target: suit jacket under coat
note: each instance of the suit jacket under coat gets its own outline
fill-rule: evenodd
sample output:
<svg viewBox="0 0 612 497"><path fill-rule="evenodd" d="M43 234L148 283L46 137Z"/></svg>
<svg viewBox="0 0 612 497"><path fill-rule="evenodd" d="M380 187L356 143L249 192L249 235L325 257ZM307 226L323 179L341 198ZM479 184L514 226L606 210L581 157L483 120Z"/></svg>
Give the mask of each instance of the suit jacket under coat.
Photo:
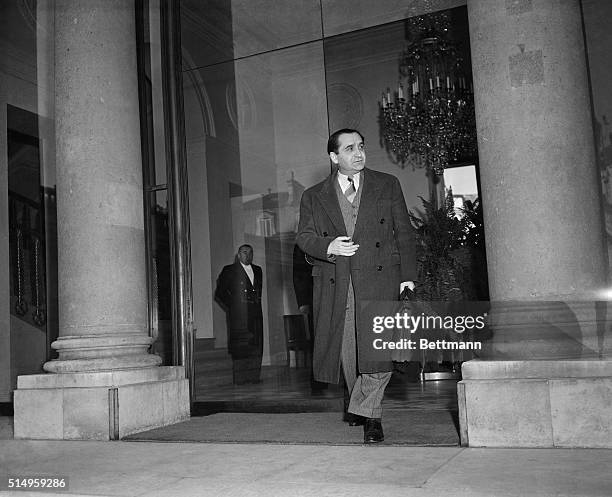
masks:
<svg viewBox="0 0 612 497"><path fill-rule="evenodd" d="M356 224L352 240L361 246L352 257L337 256L334 261L327 258L327 247L337 236L346 236L346 229L340 208L334 182L338 180L336 173L331 174L327 179L304 192L301 202L297 243L313 261L313 314L315 330L313 369L316 380L333 383L340 383L341 344L344 324L349 276L352 280L357 312L361 300L398 300L400 282L414 280L416 276L415 238L400 183L395 176L365 168L363 172L363 187ZM360 372L391 371L391 363L368 363L360 353L358 363ZM361 323L356 312L356 328L358 337L364 333L372 334L371 323Z"/></svg>
<svg viewBox="0 0 612 497"><path fill-rule="evenodd" d="M239 261L224 267L218 279L215 297L225 306L228 314L229 332L228 346L230 353L238 353L237 349L252 348L260 349L262 342L262 323L263 319L261 306L262 284L262 268L252 263L254 275L253 285Z"/></svg>

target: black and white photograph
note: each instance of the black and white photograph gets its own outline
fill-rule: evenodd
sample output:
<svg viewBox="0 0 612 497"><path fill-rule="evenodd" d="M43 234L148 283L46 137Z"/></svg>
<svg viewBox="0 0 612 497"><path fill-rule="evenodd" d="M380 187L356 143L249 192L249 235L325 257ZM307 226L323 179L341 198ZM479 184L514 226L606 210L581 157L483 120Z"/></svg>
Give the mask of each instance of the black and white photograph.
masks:
<svg viewBox="0 0 612 497"><path fill-rule="evenodd" d="M610 497L612 491L612 2L603 0L0 0L0 496L201 497L369 496L436 497Z"/></svg>

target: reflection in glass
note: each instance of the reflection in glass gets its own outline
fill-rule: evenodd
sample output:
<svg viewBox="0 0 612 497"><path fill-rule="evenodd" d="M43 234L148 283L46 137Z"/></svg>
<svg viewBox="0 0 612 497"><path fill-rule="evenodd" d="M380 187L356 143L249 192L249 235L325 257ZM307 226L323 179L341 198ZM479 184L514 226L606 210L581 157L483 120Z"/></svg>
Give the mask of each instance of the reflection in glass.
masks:
<svg viewBox="0 0 612 497"><path fill-rule="evenodd" d="M465 0L431 0L407 2L392 0L377 0L375 4L367 0L322 0L322 18L325 36L331 36L342 34L346 34L352 31L360 30L428 13L465 5Z"/></svg>
<svg viewBox="0 0 612 497"><path fill-rule="evenodd" d="M311 375L312 321L308 311L311 271L301 252L294 247L302 192L330 175L330 163L325 150L329 132L342 127L357 127L366 137L369 167L398 175L409 208L420 207L419 196L428 197L429 183L423 171L399 170L379 143L378 106L380 88L397 78L397 57L404 45L404 21L377 27L376 12L365 15L373 28L324 39L321 26L340 21L321 17L319 1L274 2L274 8L263 8L270 0L222 2L182 0L183 75L189 192L196 372L196 400L207 403L245 401L277 405L280 392L284 398L305 399L316 391ZM246 243L253 247L253 263L262 267L263 346L261 384L234 385L226 313L214 298L219 276L224 267L233 264L239 246ZM317 394L335 409L342 410L342 386L318 390ZM323 1L323 12L330 12L331 2ZM363 14L352 10L348 17ZM398 390L405 388L400 380Z"/></svg>
<svg viewBox="0 0 612 497"><path fill-rule="evenodd" d="M156 340L153 346L153 352L161 356L164 365L172 365L172 337L171 292L170 251L167 194L166 189L147 193L150 209L149 230L150 242L149 259L150 298L151 334Z"/></svg>
<svg viewBox="0 0 612 497"><path fill-rule="evenodd" d="M165 137L163 95L160 28L160 0L144 0L141 8L138 12L138 19L141 25L139 32L142 36L139 40L138 50L141 64L140 91L141 112L145 115L142 126L143 139L145 147L143 155L144 168L144 188L160 185L166 185L167 181L165 146Z"/></svg>
<svg viewBox="0 0 612 497"><path fill-rule="evenodd" d="M320 0L285 0L281 2L274 0L181 0L182 41L183 49L183 68L188 69L202 67L277 49L321 39L322 34Z"/></svg>
<svg viewBox="0 0 612 497"><path fill-rule="evenodd" d="M58 329L57 314L57 245L55 188L42 185L40 142L38 135L38 115L8 104L7 109L8 217L8 237L9 265L8 284L11 320L11 364L17 374L36 374L42 372L41 365L51 357L49 345L57 336Z"/></svg>
<svg viewBox="0 0 612 497"><path fill-rule="evenodd" d="M462 210L468 206L473 205L474 201L478 198L478 190L476 174L476 166L472 165L449 168L445 169L443 177L445 187L452 192L455 208L458 215L462 216Z"/></svg>
<svg viewBox="0 0 612 497"><path fill-rule="evenodd" d="M50 346L58 334L57 252L54 105L54 44L53 5L47 0L28 1L6 0L0 3L0 119L4 138L0 140L0 214L7 222L0 222L0 260L7 262L0 265L0 280L6 283L0 291L0 317L7 326L2 330L8 345L0 350L0 366L9 390L16 387L17 375L42 373L42 364L55 356Z"/></svg>
<svg viewBox="0 0 612 497"><path fill-rule="evenodd" d="M239 246L246 242L254 248L254 263L262 267L264 284L262 297L263 329L262 381L276 391L285 383L297 379L306 385L305 392L309 394L310 364L296 368L295 356L287 347L284 316L299 315L292 275L294 242L302 191L330 174L325 149L328 132L327 125L322 42L316 42L186 72L184 80L190 198L195 326L197 330L196 355L201 361L195 367L200 371L216 363L215 377L201 373L196 378L198 399L212 399L230 395L231 389L225 392L215 383L231 382L231 358L228 352L228 334L227 317L222 307L212 299L222 268L233 263Z"/></svg>

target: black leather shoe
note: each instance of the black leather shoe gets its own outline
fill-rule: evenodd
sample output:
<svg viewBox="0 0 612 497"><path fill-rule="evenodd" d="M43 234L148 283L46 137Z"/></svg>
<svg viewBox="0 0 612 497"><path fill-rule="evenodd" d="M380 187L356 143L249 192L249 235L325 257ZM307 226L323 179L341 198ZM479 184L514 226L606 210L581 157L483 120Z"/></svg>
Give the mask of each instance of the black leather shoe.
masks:
<svg viewBox="0 0 612 497"><path fill-rule="evenodd" d="M364 431L364 443L378 443L383 441L384 437L383 430L380 418L365 418Z"/></svg>
<svg viewBox="0 0 612 497"><path fill-rule="evenodd" d="M352 413L346 412L344 417L344 421L348 423L349 426L363 426L365 422L366 418L362 416Z"/></svg>

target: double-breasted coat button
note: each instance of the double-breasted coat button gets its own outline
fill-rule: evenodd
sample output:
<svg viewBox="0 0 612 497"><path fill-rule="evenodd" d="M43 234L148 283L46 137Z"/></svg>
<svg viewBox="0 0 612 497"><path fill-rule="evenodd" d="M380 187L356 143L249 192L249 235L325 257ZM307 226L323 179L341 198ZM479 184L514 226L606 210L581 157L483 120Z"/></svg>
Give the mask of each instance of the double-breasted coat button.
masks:
<svg viewBox="0 0 612 497"><path fill-rule="evenodd" d="M380 246L380 242L376 242L375 246L377 247L375 248L379 248Z"/></svg>
<svg viewBox="0 0 612 497"><path fill-rule="evenodd" d="M385 223L385 219L383 218L380 219L380 224L384 224Z"/></svg>
<svg viewBox="0 0 612 497"><path fill-rule="evenodd" d="M381 271L383 268L383 266L382 265L378 265L377 267L377 271Z"/></svg>
<svg viewBox="0 0 612 497"><path fill-rule="evenodd" d="M336 283L335 282L334 278L330 278L330 283L332 284Z"/></svg>
<svg viewBox="0 0 612 497"><path fill-rule="evenodd" d="M324 231L323 234L324 237L327 237L328 236L328 232Z"/></svg>

